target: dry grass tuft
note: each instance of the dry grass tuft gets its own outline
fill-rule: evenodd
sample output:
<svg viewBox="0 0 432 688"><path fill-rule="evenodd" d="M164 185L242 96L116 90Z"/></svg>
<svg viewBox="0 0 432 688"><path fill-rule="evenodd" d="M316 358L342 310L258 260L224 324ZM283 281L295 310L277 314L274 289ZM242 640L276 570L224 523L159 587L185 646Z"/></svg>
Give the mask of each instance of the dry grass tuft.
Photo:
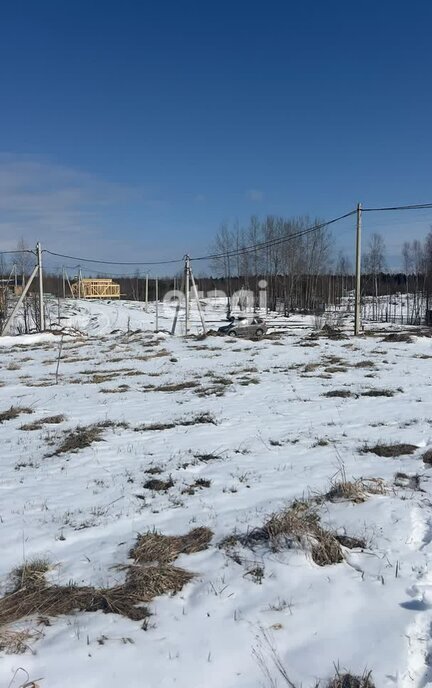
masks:
<svg viewBox="0 0 432 688"><path fill-rule="evenodd" d="M49 585L43 580L37 587L28 589L24 587L0 599L0 627L34 615L43 616L58 616L64 614L70 614L74 611L84 611L91 612L101 610L107 613L114 613L121 614L135 620L143 619L150 615L146 607L139 607L135 605L146 601L133 586L128 584L105 589L98 589L91 586L78 586L71 584L67 586Z"/></svg>
<svg viewBox="0 0 432 688"><path fill-rule="evenodd" d="M418 448L418 446L410 444L402 443L394 443L392 444L377 444L371 447L366 445L361 449L362 453L373 453L378 456L388 458L397 457L403 455L410 455L414 453Z"/></svg>
<svg viewBox="0 0 432 688"><path fill-rule="evenodd" d="M14 630L4 627L0 629L0 652L4 652L6 654L21 654L27 651L30 647L29 642L35 637L35 633L30 629Z"/></svg>
<svg viewBox="0 0 432 688"><path fill-rule="evenodd" d="M207 549L213 534L210 529L203 527L199 527L182 536L167 536L154 531L149 531L139 536L134 547L130 552L130 557L140 564L151 564L156 562L160 564L167 564L171 563L181 554L192 554Z"/></svg>
<svg viewBox="0 0 432 688"><path fill-rule="evenodd" d="M12 406L7 410L0 413L0 423L10 420L12 420L16 418L22 414L33 414L33 409L26 407L20 407Z"/></svg>
<svg viewBox="0 0 432 688"><path fill-rule="evenodd" d="M325 688L375 688L375 686L371 679L371 672L366 672L361 676L356 676L349 673L340 673L338 670L335 677L328 681Z"/></svg>
<svg viewBox="0 0 432 688"><path fill-rule="evenodd" d="M327 392L322 395L328 398L334 398L332 397L341 398L347 398L352 397L354 396L352 392L350 390L346 389L347 390L331 390Z"/></svg>
<svg viewBox="0 0 432 688"><path fill-rule="evenodd" d="M186 487L182 490L182 494L194 495L197 489L209 488L212 482L208 479L198 478L190 485Z"/></svg>
<svg viewBox="0 0 432 688"><path fill-rule="evenodd" d="M409 333L401 333L395 332L389 334L385 336L383 340L380 341L385 342L408 343L412 343L414 341L412 337Z"/></svg>
<svg viewBox="0 0 432 688"><path fill-rule="evenodd" d="M364 392L361 392L361 396L366 397L393 397L395 393L393 390L387 389L371 389Z"/></svg>
<svg viewBox="0 0 432 688"><path fill-rule="evenodd" d="M114 428L118 427L126 429L130 426L125 422L117 422L106 420L87 426L77 426L74 430L66 432L64 440L51 456L55 456L67 453L77 452L81 449L90 447L95 442L102 441L103 430L110 428Z"/></svg>
<svg viewBox="0 0 432 688"><path fill-rule="evenodd" d="M172 392L181 391L187 389L191 389L199 387L199 383L195 381L183 381L185 382L174 383L162 385L154 387L154 391L167 392Z"/></svg>
<svg viewBox="0 0 432 688"><path fill-rule="evenodd" d="M394 486L413 490L424 491L421 487L421 476L417 474L409 475L403 472L397 472L394 477Z"/></svg>
<svg viewBox="0 0 432 688"><path fill-rule="evenodd" d="M60 455L65 453L76 452L81 449L89 447L95 442L102 441L102 437L103 429L96 424L89 426L78 426L73 430L67 433L63 441L52 455Z"/></svg>
<svg viewBox="0 0 432 688"><path fill-rule="evenodd" d="M351 501L355 503L362 503L366 500L365 494L361 488L354 482L346 481L348 482L340 482L334 483L329 491L325 495L325 499L329 501Z"/></svg>
<svg viewBox="0 0 432 688"><path fill-rule="evenodd" d="M21 566L14 569L10 575L10 579L12 586L12 592L16 592L22 588L33 589L40 587L41 584L44 584L45 578L45 574L50 570L50 563L45 559L38 558L25 563Z"/></svg>
<svg viewBox="0 0 432 688"><path fill-rule="evenodd" d="M144 488L156 491L166 491L174 486L174 482L171 477L165 481L161 479L154 478L147 480L144 484Z"/></svg>
<svg viewBox="0 0 432 688"><path fill-rule="evenodd" d="M230 548L239 543L252 548L257 545L267 543L273 551L279 551L286 548L298 547L310 553L313 560L317 565L322 566L343 562L343 555L341 547L336 536L321 526L319 516L309 502L297 501L283 511L273 514L267 522L260 528L256 528L244 536L230 536L222 542L222 546Z"/></svg>
<svg viewBox="0 0 432 688"><path fill-rule="evenodd" d="M428 465L432 465L432 449L428 449L423 455L422 458L423 462Z"/></svg>
<svg viewBox="0 0 432 688"><path fill-rule="evenodd" d="M216 426L217 422L213 415L207 412L204 412L188 418L180 419L166 423L155 423L139 426L135 428L135 432L144 431L161 430L172 429L178 426L190 426L200 424L212 424Z"/></svg>
<svg viewBox="0 0 432 688"><path fill-rule="evenodd" d="M282 512L273 515L264 526L265 531L273 549L277 550L289 545L296 544L310 550L313 561L320 566L338 563L344 559L338 542L332 533L322 528L318 514L302 502L298 502Z"/></svg>
<svg viewBox="0 0 432 688"><path fill-rule="evenodd" d="M324 496L325 500L333 502L340 501L349 501L355 503L362 503L366 501L369 495L374 494L383 494L385 490L384 483L381 479L361 479L353 481L348 481L344 478L339 481L332 482L330 489Z"/></svg>
<svg viewBox="0 0 432 688"><path fill-rule="evenodd" d="M320 337L326 337L331 340L346 340L350 338L339 329L332 326L326 323L322 328L319 333L318 333Z"/></svg>
<svg viewBox="0 0 432 688"><path fill-rule="evenodd" d="M106 613L120 614L134 620L143 620L149 616L149 611L144 605L158 595L178 592L193 577L193 573L171 565L180 554L190 554L207 548L213 533L208 528L198 528L183 536L165 536L154 532L139 536L135 545L130 554L134 561L128 566L124 584L108 588L97 588L90 586L79 586L72 584L65 586L47 584L44 575L48 569L46 560L38 560L17 569L12 574L13 590L0 599L0 641L5 626L31 616L57 616L78 611L92 612L101 610Z"/></svg>
<svg viewBox="0 0 432 688"><path fill-rule="evenodd" d="M53 424L60 424L66 420L65 416L61 414L58 415L50 416L39 419L34 421L30 423L25 424L20 427L21 430L28 431L38 430L42 429L44 425Z"/></svg>
<svg viewBox="0 0 432 688"><path fill-rule="evenodd" d="M195 453L193 457L199 461L206 463L210 461L216 460L220 460L222 457L222 455L214 453Z"/></svg>

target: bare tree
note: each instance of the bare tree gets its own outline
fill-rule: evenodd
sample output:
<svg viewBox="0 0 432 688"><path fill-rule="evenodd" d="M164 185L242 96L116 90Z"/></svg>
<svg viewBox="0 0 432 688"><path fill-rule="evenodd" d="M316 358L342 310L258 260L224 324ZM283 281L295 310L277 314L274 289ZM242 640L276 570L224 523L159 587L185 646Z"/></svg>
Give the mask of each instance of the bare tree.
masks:
<svg viewBox="0 0 432 688"><path fill-rule="evenodd" d="M17 242L17 254L16 258L17 272L21 275L22 279L22 287L24 288L27 278L29 275L34 262L30 253L28 246L23 237Z"/></svg>
<svg viewBox="0 0 432 688"><path fill-rule="evenodd" d="M378 313L378 289L379 277L385 268L385 244L381 234L375 232L370 238L368 245L368 250L364 257L364 271L370 275L374 285L375 303L375 317Z"/></svg>
<svg viewBox="0 0 432 688"><path fill-rule="evenodd" d="M408 323L409 315L409 277L412 270L413 262L413 257L410 242L406 241L403 245L402 250L403 268L405 276L406 288L406 317Z"/></svg>

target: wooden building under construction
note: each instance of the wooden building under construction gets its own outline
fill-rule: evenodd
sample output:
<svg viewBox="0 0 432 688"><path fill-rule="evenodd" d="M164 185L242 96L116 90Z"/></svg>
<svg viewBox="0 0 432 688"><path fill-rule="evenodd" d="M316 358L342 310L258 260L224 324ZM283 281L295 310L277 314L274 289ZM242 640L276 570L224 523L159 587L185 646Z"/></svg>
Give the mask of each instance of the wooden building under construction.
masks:
<svg viewBox="0 0 432 688"><path fill-rule="evenodd" d="M74 297L88 299L120 299L120 285L107 278L82 278L73 283L71 288Z"/></svg>

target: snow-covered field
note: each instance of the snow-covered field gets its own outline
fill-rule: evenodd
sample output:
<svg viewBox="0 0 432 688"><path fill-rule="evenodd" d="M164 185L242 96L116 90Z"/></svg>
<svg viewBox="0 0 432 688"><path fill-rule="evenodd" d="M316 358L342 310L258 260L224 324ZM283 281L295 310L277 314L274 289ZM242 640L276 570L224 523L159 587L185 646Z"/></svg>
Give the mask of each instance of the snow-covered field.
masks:
<svg viewBox="0 0 432 688"><path fill-rule="evenodd" d="M286 687L283 671L296 686L310 687L335 675L335 665L359 675L370 669L376 686L423 687L432 681L432 562L431 472L421 457L432 444L431 339L414 336L411 342L383 342L386 333L346 339L310 338L311 330L298 328L257 342L219 337L186 339L153 332L154 315L135 305L70 303L62 311L66 323L84 334L64 338L56 383L60 336L4 337L0 351L0 415L12 406L23 412L0 423L1 456L0 491L0 594L8 594L11 570L40 558L51 564L45 578L49 584L110 588L124 583L137 535L155 530L165 535L182 535L204 526L213 532L207 549L177 556L173 564L195 575L177 594L156 595L147 605L152 615L145 622L102 611L73 613L49 618L45 612L15 623L8 630L29 630L24 654L8 653L0 632L0 686L14 688L35 679L41 688L223 688ZM288 532L283 538L244 537L265 524L271 515L285 510L296 500L305 500L326 531L364 541L342 549L341 562L320 566L313 558L313 540L305 533L298 539ZM99 423L99 437L88 446L59 451L72 431ZM413 444L412 452L386 458L367 449L394 443ZM359 479L353 500L332 490ZM162 490L144 486L149 480L162 481ZM169 318L159 326L169 330Z"/></svg>

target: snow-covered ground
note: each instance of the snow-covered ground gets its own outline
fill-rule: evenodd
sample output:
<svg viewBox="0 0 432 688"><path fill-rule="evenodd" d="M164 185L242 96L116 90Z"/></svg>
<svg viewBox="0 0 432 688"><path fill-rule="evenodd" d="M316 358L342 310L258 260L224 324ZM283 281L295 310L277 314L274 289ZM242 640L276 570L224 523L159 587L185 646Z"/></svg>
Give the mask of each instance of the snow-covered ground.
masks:
<svg viewBox="0 0 432 688"><path fill-rule="evenodd" d="M64 338L56 383L60 336L4 337L0 351L0 414L13 406L33 411L0 423L0 569L1 595L8 591L8 573L38 557L51 562L46 578L51 584L108 587L123 583L129 553L138 535L154 529L166 535L183 534L203 525L214 533L207 550L181 555L174 564L196 574L178 594L156 596L149 605L152 615L146 625L115 614L80 612L51 619L50 625L38 624L37 615L13 627L32 631L25 654L0 654L0 686L16 688L29 677L43 688L156 688L255 688L287 685L274 659L282 663L291 681L306 688L333 676L335 664L356 674L371 669L376 686L422 687L432 681L432 560L431 473L420 457L432 444L431 339L414 336L412 342L383 342L384 334L337 340L310 337L310 330L295 327L277 337L253 341L217 337L184 339L154 332L154 305L146 315L141 304L87 304L71 302L61 308L61 322L83 333ZM343 548L343 562L319 567L306 546L286 542L276 550L263 540L253 548L237 544L235 553L219 545L230 535L246 534L298 499L312 499L325 529L365 540L365 547ZM359 479L381 479L363 502L327 498L316 500L337 481ZM108 420L116 425L102 429L102 440L74 452L54 454L69 431ZM418 447L411 453L386 459L364 449L387 443L407 443ZM143 487L151 477L173 483L164 492ZM23 430L29 423L61 414L65 420ZM160 328L170 330L172 319L160 314ZM203 413L211 422L186 425ZM324 396L336 390L349 396ZM416 477L394 479L397 472Z"/></svg>

